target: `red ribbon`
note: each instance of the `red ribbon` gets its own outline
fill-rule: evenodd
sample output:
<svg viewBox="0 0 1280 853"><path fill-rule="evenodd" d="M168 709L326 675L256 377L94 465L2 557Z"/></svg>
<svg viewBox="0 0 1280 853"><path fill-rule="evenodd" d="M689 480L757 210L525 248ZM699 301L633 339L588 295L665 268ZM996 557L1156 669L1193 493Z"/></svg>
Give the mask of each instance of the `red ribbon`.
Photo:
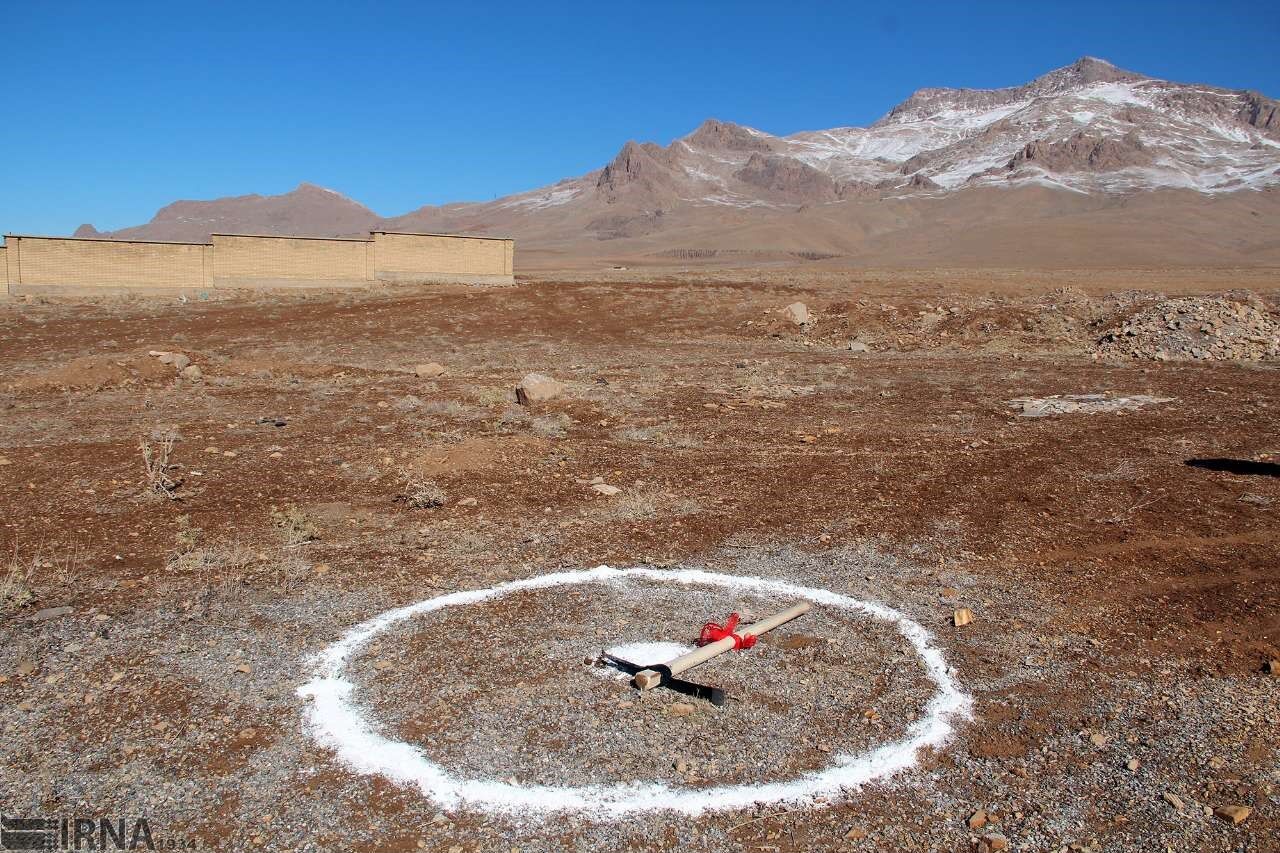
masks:
<svg viewBox="0 0 1280 853"><path fill-rule="evenodd" d="M698 643L699 646L704 646L718 641L727 637L732 637L734 644L734 650L739 650L751 648L756 644L757 637L751 634L739 635L734 630L739 622L739 613L733 612L723 626L714 622L704 623Z"/></svg>

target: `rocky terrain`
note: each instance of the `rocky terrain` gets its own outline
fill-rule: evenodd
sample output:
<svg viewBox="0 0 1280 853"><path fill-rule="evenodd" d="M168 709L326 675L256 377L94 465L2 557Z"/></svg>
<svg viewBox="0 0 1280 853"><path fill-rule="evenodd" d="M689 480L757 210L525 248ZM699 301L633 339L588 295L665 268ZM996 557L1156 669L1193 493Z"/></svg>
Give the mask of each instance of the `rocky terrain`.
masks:
<svg viewBox="0 0 1280 853"><path fill-rule="evenodd" d="M0 784L7 816L146 815L157 843L216 850L539 851L585 850L868 851L1268 851L1280 840L1280 622L1280 451L1276 281L1268 270L818 272L812 269L555 275L500 289L448 287L185 301L0 301L0 581ZM307 727L318 654L363 621L402 604L603 563L772 577L890 606L924 627L973 707L948 739L896 775L813 801L748 805L694 815L498 812L433 800L417 787L354 771ZM404 620L350 656L352 696L382 727L461 778L507 784L660 783L679 793L784 781L903 735L927 712L932 690L918 656L884 625L823 607L694 674L731 694L720 708L660 690L640 694L595 665L601 648L645 641L691 644L705 620L770 611L789 598L631 580L526 592Z"/></svg>
<svg viewBox="0 0 1280 853"><path fill-rule="evenodd" d="M162 210L151 223L115 232L114 236L157 239L202 239L212 230L340 236L377 228L412 231L499 234L518 238L525 263L560 268L573 261L659 263L678 251L694 262L711 258L755 265L803 259L831 265L1097 266L1209 263L1256 266L1280 262L1273 235L1280 195L1280 106L1261 93L1158 80L1088 57L1020 86L991 90L923 88L868 128L844 127L779 136L713 118L671 144L628 141L602 169L490 202L431 206L385 218L336 193L305 185L283 196L177 202Z"/></svg>

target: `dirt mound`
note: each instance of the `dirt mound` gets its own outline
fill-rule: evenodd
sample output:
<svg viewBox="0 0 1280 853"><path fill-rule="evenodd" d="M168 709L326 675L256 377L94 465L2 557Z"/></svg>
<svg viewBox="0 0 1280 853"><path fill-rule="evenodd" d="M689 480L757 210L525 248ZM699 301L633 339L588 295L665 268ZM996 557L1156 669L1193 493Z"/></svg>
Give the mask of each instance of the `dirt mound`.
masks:
<svg viewBox="0 0 1280 853"><path fill-rule="evenodd" d="M1099 338L1095 351L1102 356L1146 358L1160 361L1181 360L1259 360L1280 357L1280 321L1265 303L1251 293L1241 297L1187 298L1165 300L1146 307L1122 319Z"/></svg>
<svg viewBox="0 0 1280 853"><path fill-rule="evenodd" d="M11 390L20 391L43 389L82 389L95 390L116 386L124 386L172 378L175 368L143 353L122 354L115 355L98 355L75 358L50 369L18 378L8 386Z"/></svg>

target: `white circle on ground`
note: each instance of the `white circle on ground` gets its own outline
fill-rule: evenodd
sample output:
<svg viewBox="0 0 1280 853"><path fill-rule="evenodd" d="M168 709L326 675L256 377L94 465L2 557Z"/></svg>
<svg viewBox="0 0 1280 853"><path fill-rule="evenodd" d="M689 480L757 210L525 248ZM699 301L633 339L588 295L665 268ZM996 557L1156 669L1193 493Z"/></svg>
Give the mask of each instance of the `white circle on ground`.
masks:
<svg viewBox="0 0 1280 853"><path fill-rule="evenodd" d="M778 580L714 573L695 569L661 570L645 567L622 569L600 566L593 569L553 573L500 584L489 588L445 594L380 614L355 627L316 657L313 678L298 689L298 695L312 700L305 711L306 727L314 739L357 773L381 776L396 784L416 788L443 808L469 806L496 812L530 814L583 811L595 817L613 818L644 811L668 810L694 815L705 811L745 808L768 803L806 804L820 798L837 798L872 781L885 779L916 764L921 749L942 747L954 732L953 721L971 716L972 699L957 685L940 650L933 646L930 632L894 608L825 590ZM412 617L449 607L469 605L523 591L602 582L630 577L669 583L708 585L795 597L891 623L915 649L929 678L937 688L921 717L912 723L905 738L859 753L833 754L830 765L786 781L692 789L675 788L661 782L600 784L579 786L526 785L491 779L464 779L453 776L413 744L384 737L368 714L353 700L354 686L345 676L346 661L379 633Z"/></svg>

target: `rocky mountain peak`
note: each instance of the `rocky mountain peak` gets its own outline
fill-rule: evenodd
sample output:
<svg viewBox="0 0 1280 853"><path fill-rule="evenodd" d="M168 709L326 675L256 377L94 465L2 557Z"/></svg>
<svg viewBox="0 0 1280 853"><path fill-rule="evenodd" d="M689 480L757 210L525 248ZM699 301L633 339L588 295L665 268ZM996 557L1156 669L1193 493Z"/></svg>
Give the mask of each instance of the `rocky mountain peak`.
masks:
<svg viewBox="0 0 1280 853"><path fill-rule="evenodd" d="M758 152L767 152L771 150L767 136L740 125L712 118L705 121L692 133L682 139L685 143L695 148L714 151Z"/></svg>

